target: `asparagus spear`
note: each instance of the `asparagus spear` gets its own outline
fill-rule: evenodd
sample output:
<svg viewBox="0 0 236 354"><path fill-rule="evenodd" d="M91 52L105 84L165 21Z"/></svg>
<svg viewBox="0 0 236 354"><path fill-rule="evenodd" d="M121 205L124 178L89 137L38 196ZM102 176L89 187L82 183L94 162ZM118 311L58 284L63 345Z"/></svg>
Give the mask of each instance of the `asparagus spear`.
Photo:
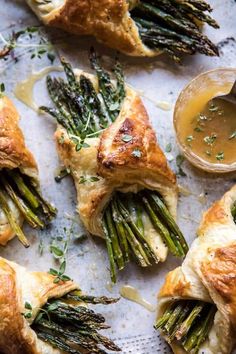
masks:
<svg viewBox="0 0 236 354"><path fill-rule="evenodd" d="M176 333L176 338L179 340L186 336L190 328L196 319L204 308L205 305L204 302L199 302L192 310L188 316L185 320L181 325Z"/></svg>
<svg viewBox="0 0 236 354"><path fill-rule="evenodd" d="M129 249L127 240L125 226L124 228L122 217L119 212L117 204L116 198L113 198L112 202L111 200L112 216L115 223L117 232L124 257L124 261L127 262L129 261Z"/></svg>
<svg viewBox="0 0 236 354"><path fill-rule="evenodd" d="M101 304L106 305L115 303L119 301L119 298L108 298L104 296L100 297L85 295L81 294L81 292L79 291L74 291L65 295L66 300L67 299L70 299L75 301L88 303L95 304Z"/></svg>
<svg viewBox="0 0 236 354"><path fill-rule="evenodd" d="M186 339L183 346L186 351L189 352L193 353L197 353L201 345L205 340L210 331L211 327L212 327L216 310L215 306L210 306L210 308L208 311L207 315L198 323L196 325L192 330L190 334Z"/></svg>
<svg viewBox="0 0 236 354"><path fill-rule="evenodd" d="M139 2L131 13L132 17L138 26L141 38L146 45L152 48L160 49L167 52L177 60L179 60L179 55L182 53L186 53L193 54L197 51L207 55L219 55L217 47L205 36L201 33L196 20L199 20L207 23L215 28L219 27L216 21L206 14L205 11L211 10L210 6L203 1L161 0L157 2L152 0L144 0Z"/></svg>
<svg viewBox="0 0 236 354"><path fill-rule="evenodd" d="M145 196L143 196L141 197L144 204L147 212L154 226L164 239L168 247L173 255L177 255L178 256L182 255L181 249L180 251L178 248L178 244L176 244L175 240L173 240L168 230L161 222L153 210L148 200Z"/></svg>
<svg viewBox="0 0 236 354"><path fill-rule="evenodd" d="M108 228L107 223L106 217L103 217L102 224L103 231L105 236L108 253L110 264L110 273L111 279L114 284L116 283L116 268L114 256L113 252L112 243L109 232Z"/></svg>
<svg viewBox="0 0 236 354"><path fill-rule="evenodd" d="M93 311L79 305L75 297L67 298L68 293L64 298L56 299L53 299L42 308L41 311L36 318L32 326L40 339L49 343L54 347L62 350L67 353L80 354L80 348L84 348L87 353L99 353L97 354L107 353L99 347L101 345L110 350L115 351L120 351L120 348L112 341L108 338L98 333L97 329L109 327L104 324L105 319L102 315L97 314ZM89 301L94 299L105 300L106 303L110 303L114 302L104 297L98 298L88 296ZM66 299L70 301L73 300L72 304L63 301ZM77 294L80 290L71 292Z"/></svg>
<svg viewBox="0 0 236 354"><path fill-rule="evenodd" d="M122 202L120 198L118 200L118 205L121 213L123 217L124 218L134 234L143 246L147 255L149 259L151 259L155 261L155 263L158 263L159 261L154 252L151 245L150 244L143 234L139 229L135 223L130 216L130 214L123 203Z"/></svg>
<svg viewBox="0 0 236 354"><path fill-rule="evenodd" d="M152 206L158 213L162 218L163 222L167 225L168 229L173 233L175 237L179 242L180 243L183 250L184 255L186 255L189 249L188 245L182 233L168 209L161 199L155 192L148 191L148 193L145 193L149 201Z"/></svg>
<svg viewBox="0 0 236 354"><path fill-rule="evenodd" d="M199 301L191 300L182 300L173 302L169 305L161 318L157 322L154 329L160 329L164 332L167 339L170 343L174 340L179 340L184 349L189 353L197 353L201 344L204 342L212 326L216 310L216 306Z"/></svg>
<svg viewBox="0 0 236 354"><path fill-rule="evenodd" d="M3 190L0 187L0 205L8 220L11 227L14 231L16 235L19 239L20 241L26 248L29 247L29 243L23 232L20 227L17 223L13 216L7 201L7 198Z"/></svg>
<svg viewBox="0 0 236 354"><path fill-rule="evenodd" d="M16 193L3 174L0 177L1 184L4 186L6 191L23 215L24 217L30 225L34 228L38 227L42 228L45 226L43 222L40 219L25 203Z"/></svg>
<svg viewBox="0 0 236 354"><path fill-rule="evenodd" d="M124 261L122 252L120 248L120 247L116 230L114 223L112 219L112 216L110 208L108 207L105 212L106 215L107 225L108 228L114 254L114 257L118 266L119 270L122 270L124 267Z"/></svg>
<svg viewBox="0 0 236 354"><path fill-rule="evenodd" d="M38 209L40 205L38 200L33 194L28 187L24 182L23 178L17 170L6 170L7 175L14 181L22 197L26 199L30 206L34 209Z"/></svg>

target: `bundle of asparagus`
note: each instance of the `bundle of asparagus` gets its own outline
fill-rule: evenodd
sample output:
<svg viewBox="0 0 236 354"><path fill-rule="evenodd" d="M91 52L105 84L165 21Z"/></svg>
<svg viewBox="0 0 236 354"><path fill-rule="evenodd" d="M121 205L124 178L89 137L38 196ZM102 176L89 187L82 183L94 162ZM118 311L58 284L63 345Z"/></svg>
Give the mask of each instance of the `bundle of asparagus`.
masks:
<svg viewBox="0 0 236 354"><path fill-rule="evenodd" d="M235 327L235 320L236 316L234 304L236 285L235 281L236 269L236 264L235 260L236 252L235 240L236 230L235 220L236 212L235 204L236 196L236 186L225 194L222 199L214 204L204 215L198 232L199 236L193 243L186 257L182 266L169 273L159 295L159 312L155 328L159 329L175 353L185 352L190 353L201 353L206 352L210 354L220 353L225 354L230 354L235 342L233 331Z"/></svg>
<svg viewBox="0 0 236 354"><path fill-rule="evenodd" d="M99 333L98 330L110 328L105 323L105 318L100 314L95 313L93 310L87 308L85 304L89 303L96 304L103 304L105 305L115 303L119 300L117 299L102 297L101 298L97 297L82 295L81 291L76 290L68 293L61 298L49 300L39 312L31 327L37 334L38 338L67 353L80 354L82 350L86 350L86 353L94 353L105 354L106 352L100 346L104 347L110 351L120 351L120 348L111 340Z"/></svg>
<svg viewBox="0 0 236 354"><path fill-rule="evenodd" d="M45 228L47 224L56 214L56 209L47 201L43 198L34 180L31 178L23 174L17 169L10 170L6 169L0 170L0 206L5 215L13 231L20 241L26 248L30 245L19 224L12 213L10 203L14 203L14 208L18 209L20 213L30 226L34 228Z"/></svg>
<svg viewBox="0 0 236 354"><path fill-rule="evenodd" d="M74 354L88 353L95 354L107 354L106 349L110 351L120 351L120 348L110 339L99 333L100 330L110 328L105 322L103 315L97 313L87 307L89 303L95 305L100 304L107 305L115 303L120 299L101 297L97 297L84 295L78 287L69 277L65 276L59 282L52 274L41 272L29 272L24 268L12 262L0 258L0 293L1 299L0 314L3 320L0 327L0 353L9 354L36 353L40 354L55 353L59 354L63 353Z"/></svg>
<svg viewBox="0 0 236 354"><path fill-rule="evenodd" d="M130 14L138 27L140 36L144 44L153 50L157 49L165 52L172 57L175 61L180 62L180 54L194 54L197 52L210 56L218 55L218 48L204 35L200 32L201 23L206 23L215 28L219 28L218 23L204 12L212 10L211 6L204 1L194 0L139 0L136 4Z"/></svg>
<svg viewBox="0 0 236 354"><path fill-rule="evenodd" d="M64 129L57 138L59 152L66 167L70 169L75 180L77 180L80 168L88 177L80 174L76 189L80 195L79 202L81 204L81 193L86 198L84 209L88 209L89 201L85 186L89 183L89 194L92 190L96 194L99 187L108 189L107 180L102 177L102 173L98 174L97 159L101 158L102 153L94 149L92 137L97 137L96 144L102 143L103 133L107 132L107 127L112 127L118 120L129 101L122 71L120 66L117 62L114 69L114 82L110 77L109 73L103 70L95 53L91 52L91 63L97 74L97 83L94 77L81 73L78 81L69 63L62 60L68 82L61 79L47 77L47 85L49 94L56 108L41 107L41 110L50 113ZM132 256L143 267L149 266L153 263L157 263L166 257L161 258L159 246L155 240L160 234L163 248L167 246L173 255L180 257L184 257L188 250L188 246L172 215L160 193L140 186L136 192L127 193L113 186L113 191L101 208L102 219L101 224L102 228L101 235L105 237L109 256L112 282L116 282L116 265L119 270L124 268L125 264ZM131 145L134 139L131 135L123 133L120 141ZM131 154L134 159L141 158L141 151L134 149ZM91 159L96 164L89 175L88 171ZM73 148L77 155L68 156L68 150ZM94 195L91 202L94 210ZM93 151L93 157L86 155ZM84 160L85 166L80 167ZM96 222L100 223L98 215ZM138 182L130 184L136 186ZM79 212L83 217L83 210ZM99 198L99 204L103 204ZM93 229L92 233L97 234ZM82 157L83 153L87 156ZM91 177L92 173L96 175ZM160 160L165 157L161 156ZM70 147L66 147L69 143Z"/></svg>
<svg viewBox="0 0 236 354"><path fill-rule="evenodd" d="M205 302L199 301L183 300L174 302L168 306L162 317L157 322L154 329L160 329L165 335L165 337L169 343L173 342L175 340L179 341L186 352L193 354L198 353L200 347L206 339L212 327L216 310L216 306Z"/></svg>
<svg viewBox="0 0 236 354"><path fill-rule="evenodd" d="M0 98L0 104L1 108L0 112L1 128L0 165L0 222L1 226L0 235L0 244L5 245L12 237L17 236L20 241L26 248L30 245L21 227L22 221L26 220L28 224L34 228L44 228L56 214L56 209L47 201L43 197L39 189L37 165L32 155L25 146L23 135L18 125L18 113L9 99L5 96Z"/></svg>
<svg viewBox="0 0 236 354"><path fill-rule="evenodd" d="M51 1L25 0L31 8L46 25L61 28L77 35L93 35L100 41L111 47L132 56L156 56L162 52L164 52L171 56L175 61L179 62L181 54L194 54L197 52L211 56L218 55L218 48L211 42L209 38L201 33L202 26L206 23L214 28L219 28L217 22L206 13L212 11L211 6L203 0L122 0L118 2L103 0L95 0L91 2L64 0L59 2Z"/></svg>

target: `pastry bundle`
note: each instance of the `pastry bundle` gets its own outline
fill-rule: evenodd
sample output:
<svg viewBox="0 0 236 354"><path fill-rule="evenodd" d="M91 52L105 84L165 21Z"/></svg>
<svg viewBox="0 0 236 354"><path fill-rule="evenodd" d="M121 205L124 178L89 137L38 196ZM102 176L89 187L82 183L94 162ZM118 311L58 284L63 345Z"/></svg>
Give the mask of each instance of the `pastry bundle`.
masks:
<svg viewBox="0 0 236 354"><path fill-rule="evenodd" d="M118 300L104 297L96 297L84 295L75 283L63 274L55 275L43 272L29 272L23 267L15 263L0 258L0 312L1 316L0 335L0 352L4 354L72 354L91 353L105 354L106 352L102 347L112 351L121 351L110 339L99 333L99 330L109 328L106 324L103 316L88 308L88 303L97 304L111 304ZM52 269L50 273L55 272Z"/></svg>
<svg viewBox="0 0 236 354"><path fill-rule="evenodd" d="M198 52L211 56L218 55L218 49L207 37L201 33L202 24L206 23L217 29L219 24L206 13L212 11L211 5L202 0L126 0L98 0L89 1L77 0L49 0L45 1L37 0L26 0L26 1L42 22L47 25L59 28L78 35L92 35L105 44L129 55L136 56L145 56L149 57L157 55L164 52L171 56L174 60L179 61L182 54L194 54Z"/></svg>
<svg viewBox="0 0 236 354"><path fill-rule="evenodd" d="M159 308L156 328L161 330L164 337L170 344L175 353L187 353L230 354L235 343L236 311L235 293L236 288L236 188L235 186L229 191L205 213L198 231L198 237L193 243L182 265L167 275L165 282L159 294Z"/></svg>
<svg viewBox="0 0 236 354"><path fill-rule="evenodd" d="M69 63L61 60L68 80L47 77L47 85L50 96L56 108L40 107L45 111L52 115L58 122L57 130L55 134L58 152L62 162L73 177L77 191L79 215L87 231L94 235L106 238L112 279L115 283L115 268L122 269L132 256L143 267L149 266L154 263L163 262L167 256L168 249L176 256L182 257L186 254L188 247L182 234L174 220L176 216L177 192L176 177L167 164L166 158L158 145L154 131L151 125L146 111L140 98L136 92L125 84L120 65L116 64L114 70L114 81L110 76L101 66L96 54L91 52L91 63L96 72L96 76L77 70L73 71Z"/></svg>
<svg viewBox="0 0 236 354"><path fill-rule="evenodd" d="M22 132L18 125L19 115L10 99L1 94L0 101L0 245L4 245L16 235L24 246L28 247L29 244L21 228L21 226L24 220L34 228L44 228L46 225L56 213L56 209L47 202L42 196L39 187L38 170L36 162L33 156L26 146Z"/></svg>

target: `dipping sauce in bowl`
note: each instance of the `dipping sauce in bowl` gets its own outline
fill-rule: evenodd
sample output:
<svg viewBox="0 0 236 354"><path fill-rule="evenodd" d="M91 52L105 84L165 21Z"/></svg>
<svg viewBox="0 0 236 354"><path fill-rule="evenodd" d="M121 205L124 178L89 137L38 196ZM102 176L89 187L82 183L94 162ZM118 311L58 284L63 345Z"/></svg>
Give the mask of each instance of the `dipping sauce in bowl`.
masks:
<svg viewBox="0 0 236 354"><path fill-rule="evenodd" d="M174 124L178 142L183 153L188 160L197 167L209 172L215 172L219 173L228 172L236 170L236 106L230 103L220 100L211 101L213 97L229 93L236 78L236 69L224 69L222 68L203 73L190 82L187 86L181 93L176 103L174 117Z"/></svg>

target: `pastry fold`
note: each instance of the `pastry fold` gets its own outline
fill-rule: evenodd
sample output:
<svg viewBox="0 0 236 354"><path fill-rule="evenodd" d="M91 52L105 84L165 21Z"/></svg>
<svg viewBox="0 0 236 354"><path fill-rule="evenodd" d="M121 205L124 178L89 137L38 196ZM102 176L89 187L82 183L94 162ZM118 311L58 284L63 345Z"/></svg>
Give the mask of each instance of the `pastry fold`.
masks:
<svg viewBox="0 0 236 354"><path fill-rule="evenodd" d="M38 170L36 162L32 154L25 145L24 137L19 125L19 115L16 109L10 99L5 96L0 99L0 170L5 168L10 170L19 169L24 174L30 177L35 181L36 185L39 185L38 176ZM4 245L15 236L15 234L1 208L0 213L0 245ZM9 198L9 203L12 213L18 224L22 224L23 218L13 202Z"/></svg>
<svg viewBox="0 0 236 354"><path fill-rule="evenodd" d="M167 306L174 300L188 299L193 300L200 300L217 305L217 311L214 318L214 322L208 337L199 349L199 353L216 354L230 354L235 342L236 314L236 302L235 298L236 288L236 225L232 213L232 209L236 201L236 186L235 186L223 196L221 200L217 201L204 215L198 231L198 237L193 243L182 265L167 275L165 282L159 294L158 318L162 316ZM174 353L186 353L176 341L171 343Z"/></svg>
<svg viewBox="0 0 236 354"><path fill-rule="evenodd" d="M32 330L30 326L33 322L40 308L44 306L48 299L54 298L58 298L73 290L78 288L74 282L70 281L55 283L54 281L55 277L47 273L41 272L29 272L24 268L15 263L0 258L0 312L1 316L0 331L0 352L7 354L61 354L62 351L55 349L46 343L37 338L36 333ZM22 315L28 311L25 308L25 303L31 304L32 308L32 317L27 319Z"/></svg>
<svg viewBox="0 0 236 354"><path fill-rule="evenodd" d="M53 0L49 3L45 3L35 0L26 0L29 5L45 25L56 27L77 35L91 35L95 36L97 40L105 44L129 55L136 56L154 56L159 55L160 51L150 49L143 44L139 35L138 28L135 23L131 18L129 10L132 5L131 2L124 0L75 0Z"/></svg>
<svg viewBox="0 0 236 354"><path fill-rule="evenodd" d="M147 113L139 96L133 89L126 87L126 96L119 115L114 123L104 130L99 138L86 138L85 143L89 145L76 152L75 145L68 135L65 129L59 125L55 134L59 156L64 165L69 168L74 179L77 192L78 204L78 212L86 228L91 234L104 237L102 226L103 211L115 191L128 192L136 192L144 188L160 192L167 206L174 218L176 217L177 197L177 191L176 178L174 174L168 166L167 161L157 142L155 133L150 123ZM158 238L157 231L150 227L147 237L151 239L151 243L155 245L159 244L160 259L166 259L167 248L161 238ZM123 135L132 136L132 141L126 142L121 139ZM91 177L97 176L98 180L92 182ZM82 72L76 71L78 80ZM81 178L87 181L82 183ZM153 235L157 235L156 241Z"/></svg>

